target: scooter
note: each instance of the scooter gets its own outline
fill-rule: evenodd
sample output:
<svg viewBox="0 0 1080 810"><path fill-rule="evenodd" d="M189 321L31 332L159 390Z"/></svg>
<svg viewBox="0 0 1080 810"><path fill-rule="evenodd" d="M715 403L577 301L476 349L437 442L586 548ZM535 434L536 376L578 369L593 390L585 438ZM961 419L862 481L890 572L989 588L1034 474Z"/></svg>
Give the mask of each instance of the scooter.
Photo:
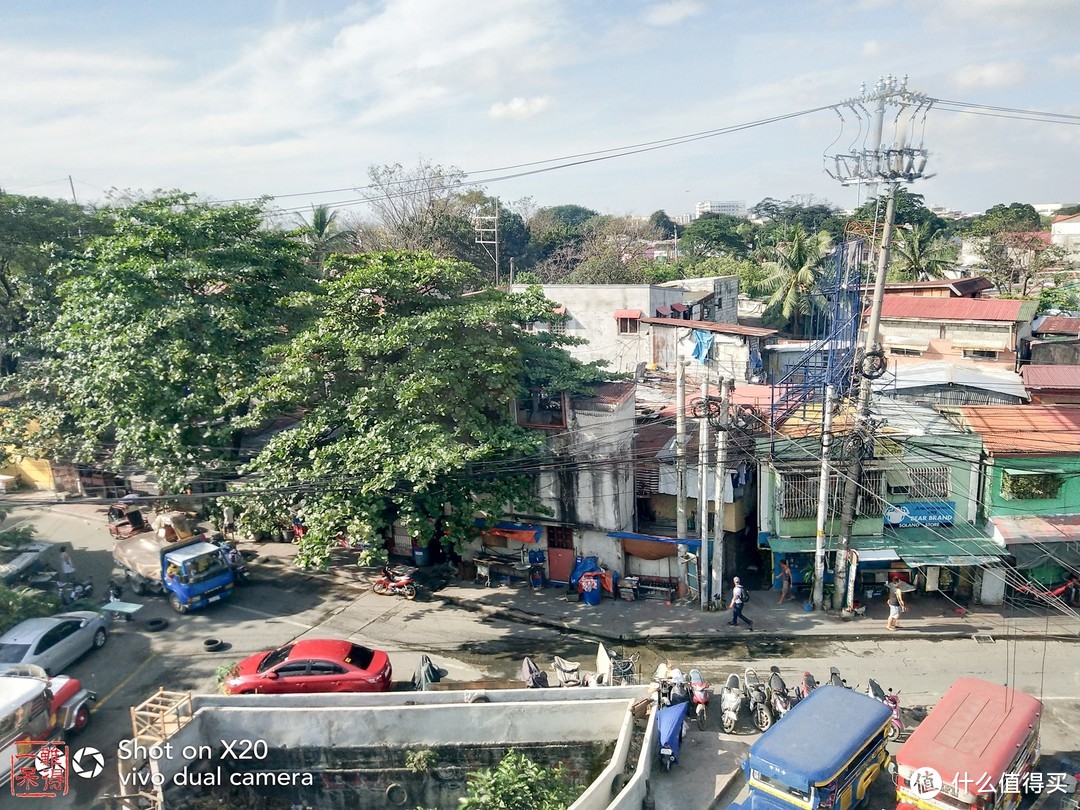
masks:
<svg viewBox="0 0 1080 810"><path fill-rule="evenodd" d="M404 596L408 601L416 598L417 590L412 577L413 570L403 566L393 571L384 565L381 575L372 585L372 590L375 594L384 595L391 594Z"/></svg>
<svg viewBox="0 0 1080 810"><path fill-rule="evenodd" d="M730 673L721 692L722 727L725 733L732 733L736 728L742 708L746 701L746 694L740 676L736 673Z"/></svg>
<svg viewBox="0 0 1080 810"><path fill-rule="evenodd" d="M882 702L892 710L891 722L886 735L888 741L892 742L898 740L904 730L904 725L899 705L898 693L894 693L891 687L885 692L875 680L871 678L868 682L868 695Z"/></svg>
<svg viewBox="0 0 1080 810"><path fill-rule="evenodd" d="M704 681L701 671L695 668L689 671L689 685L691 692L691 700L695 713L699 730L705 731L707 723L707 708L710 697L710 684Z"/></svg>
<svg viewBox="0 0 1080 810"><path fill-rule="evenodd" d="M659 739L659 755L661 764L666 771L670 771L672 765L678 762L678 755L684 732L685 720L690 704L689 702L683 701L667 707L658 708L657 723Z"/></svg>
<svg viewBox="0 0 1080 810"><path fill-rule="evenodd" d="M809 672L804 672L802 680L792 694L793 699L792 704L793 706L810 695L810 693L819 685Z"/></svg>
<svg viewBox="0 0 1080 810"><path fill-rule="evenodd" d="M745 668L743 684L746 691L750 712L756 727L763 732L768 730L772 725L774 720L765 685L761 681L754 668Z"/></svg>
<svg viewBox="0 0 1080 810"><path fill-rule="evenodd" d="M226 562L232 571L234 576L234 583L237 585L247 585L250 581L251 575L244 557L237 547L228 541L222 541L219 544Z"/></svg>
<svg viewBox="0 0 1080 810"><path fill-rule="evenodd" d="M767 683L767 691L769 698L769 704L776 720L782 719L791 708L793 704L785 682L779 673L779 668L775 665L770 667L770 677Z"/></svg>
<svg viewBox="0 0 1080 810"><path fill-rule="evenodd" d="M81 582L73 582L57 581L56 583L61 604L66 606L72 604L78 600L88 598L92 596L94 587L92 578L88 578Z"/></svg>

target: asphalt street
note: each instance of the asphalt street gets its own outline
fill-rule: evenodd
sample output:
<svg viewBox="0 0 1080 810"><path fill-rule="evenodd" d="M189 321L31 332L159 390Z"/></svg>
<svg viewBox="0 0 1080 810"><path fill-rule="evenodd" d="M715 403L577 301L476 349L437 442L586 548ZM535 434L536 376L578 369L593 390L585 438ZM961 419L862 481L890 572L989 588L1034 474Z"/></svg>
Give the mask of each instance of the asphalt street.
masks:
<svg viewBox="0 0 1080 810"><path fill-rule="evenodd" d="M115 624L107 646L84 657L68 671L100 695L88 730L69 741L73 749L91 745L107 755L106 773L92 780L73 779L69 795L61 800L15 800L0 792L0 807L92 808L114 778L117 743L131 734L130 708L160 689L203 692L216 690L216 669L258 650L273 648L301 636L346 638L388 651L398 680L408 680L421 654L428 654L455 680L515 676L522 657L529 654L544 668L555 654L580 660L588 670L596 647L595 637L514 621L437 600L413 601L371 594L362 581L347 570L333 577L300 573L283 563L254 564L255 584L238 590L231 601L184 617L174 614L162 597L123 598L145 604L135 622ZM661 660L686 670L696 666L717 686L729 672L753 666L763 673L775 662L791 684L804 669L824 680L831 665L839 667L851 685L865 688L868 677L899 690L909 720L934 701L960 675L972 675L1016 686L1045 700L1047 710L1042 727L1044 752L1080 762L1080 671L1076 643L998 633L990 639L895 636L872 639L815 637L775 639L747 633L733 638L667 642L661 638L622 646L624 654L638 653L646 675ZM79 577L93 575L99 597L112 571L111 539L101 519L60 510L16 506L3 526L32 522L40 539L71 544ZM686 779L696 761L706 769L719 749L740 754L756 739L748 722L734 735L722 735L717 728L691 732L684 767L657 778ZM888 785L882 780L869 808L890 807ZM145 621L155 616L169 620L166 631L149 633ZM212 653L204 652L203 640L212 637L225 641L226 649ZM679 795L677 782L664 795ZM714 806L726 806L729 794Z"/></svg>

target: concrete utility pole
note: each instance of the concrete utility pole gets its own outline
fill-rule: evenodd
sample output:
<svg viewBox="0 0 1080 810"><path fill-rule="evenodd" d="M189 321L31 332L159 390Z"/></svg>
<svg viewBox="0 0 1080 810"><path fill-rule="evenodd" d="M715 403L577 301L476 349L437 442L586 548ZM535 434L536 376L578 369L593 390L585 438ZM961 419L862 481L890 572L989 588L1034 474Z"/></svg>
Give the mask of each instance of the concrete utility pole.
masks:
<svg viewBox="0 0 1080 810"><path fill-rule="evenodd" d="M823 606L825 564L825 546L831 474L830 449L831 445L833 414L835 407L835 391L832 385L827 385L825 395L822 436L821 441L822 463L820 470L817 511L815 556L812 600L815 610L821 610Z"/></svg>
<svg viewBox="0 0 1080 810"><path fill-rule="evenodd" d="M699 428L698 489L698 504L699 536L701 544L699 550L698 577L701 609L706 611L709 601L708 586L709 582L708 531L709 504L707 483L708 471L708 433L709 429L708 416L708 367L706 364L701 384L702 412Z"/></svg>
<svg viewBox="0 0 1080 810"><path fill-rule="evenodd" d="M714 520L713 543L710 577L711 597L714 601L722 598L723 588L725 491L727 476L727 454L728 435L730 430L729 403L733 381L720 376L719 383L721 400L717 426L714 495L716 506L716 516Z"/></svg>
<svg viewBox="0 0 1080 810"><path fill-rule="evenodd" d="M856 370L860 377L858 407L845 477L835 567L835 580L832 605L834 609L844 609L849 587L848 561L859 491L863 484L865 451L870 450L872 459L873 425L871 418L872 382L886 370L884 353L880 344L879 326L895 216L895 194L899 182L911 182L923 175L927 153L922 147L912 147L908 141L917 116L925 116L932 102L927 96L907 90L907 77L900 81L891 76L879 80L873 92L862 91L861 95L841 104L861 117L867 114L867 106L874 105L868 149L835 157L836 172L831 174L845 184L868 184L873 193L881 181L890 184L876 271L873 296L862 355ZM886 106L896 107L897 130L891 147L882 142Z"/></svg>
<svg viewBox="0 0 1080 810"><path fill-rule="evenodd" d="M686 387L685 373L688 362L680 358L676 362L676 441L675 445L676 473L676 504L677 538L682 539L687 536L687 469L686 446L687 442L686 423Z"/></svg>

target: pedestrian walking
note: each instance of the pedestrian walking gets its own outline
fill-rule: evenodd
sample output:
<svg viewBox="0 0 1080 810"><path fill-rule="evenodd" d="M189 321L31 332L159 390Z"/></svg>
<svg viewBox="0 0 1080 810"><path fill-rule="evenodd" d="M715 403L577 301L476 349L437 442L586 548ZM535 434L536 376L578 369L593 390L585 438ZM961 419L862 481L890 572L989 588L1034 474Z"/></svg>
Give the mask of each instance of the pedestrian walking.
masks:
<svg viewBox="0 0 1080 810"><path fill-rule="evenodd" d="M898 623L901 613L908 611L904 602L903 595L898 582L894 582L889 585L889 593L887 601L889 609L889 616L886 627L890 631L894 631L898 630Z"/></svg>
<svg viewBox="0 0 1080 810"><path fill-rule="evenodd" d="M60 547L59 578L64 581L69 582L73 582L75 578L75 567L71 559L67 546L65 545Z"/></svg>
<svg viewBox="0 0 1080 810"><path fill-rule="evenodd" d="M742 614L743 607L748 598L747 593L739 578L735 577L733 580L734 589L730 607L732 611L732 619L728 624L736 627L740 619L747 624L748 630L753 631L753 622Z"/></svg>
<svg viewBox="0 0 1080 810"><path fill-rule="evenodd" d="M782 604L786 599L795 600L795 595L791 593L793 582L792 573L789 565L786 559L781 559L779 564L781 571L775 578L781 580L782 592L778 604Z"/></svg>

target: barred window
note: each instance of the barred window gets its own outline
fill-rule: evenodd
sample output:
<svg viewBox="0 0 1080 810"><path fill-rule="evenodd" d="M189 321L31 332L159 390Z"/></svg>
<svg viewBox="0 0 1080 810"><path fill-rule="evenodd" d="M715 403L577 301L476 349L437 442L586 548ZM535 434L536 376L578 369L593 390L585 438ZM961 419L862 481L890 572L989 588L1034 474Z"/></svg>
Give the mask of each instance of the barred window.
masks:
<svg viewBox="0 0 1080 810"><path fill-rule="evenodd" d="M817 500L820 475L812 473L790 473L781 475L781 519L795 519L812 517L817 514ZM877 516L884 514L884 502L881 496L883 477L881 471L872 470L863 472L856 509L857 517ZM829 518L835 518L840 516L843 499L844 479L833 473L829 481Z"/></svg>
<svg viewBox="0 0 1080 810"><path fill-rule="evenodd" d="M909 469L910 483L908 493L909 498L913 500L928 499L948 499L950 492L950 468L946 466L939 466L935 467L913 467Z"/></svg>

